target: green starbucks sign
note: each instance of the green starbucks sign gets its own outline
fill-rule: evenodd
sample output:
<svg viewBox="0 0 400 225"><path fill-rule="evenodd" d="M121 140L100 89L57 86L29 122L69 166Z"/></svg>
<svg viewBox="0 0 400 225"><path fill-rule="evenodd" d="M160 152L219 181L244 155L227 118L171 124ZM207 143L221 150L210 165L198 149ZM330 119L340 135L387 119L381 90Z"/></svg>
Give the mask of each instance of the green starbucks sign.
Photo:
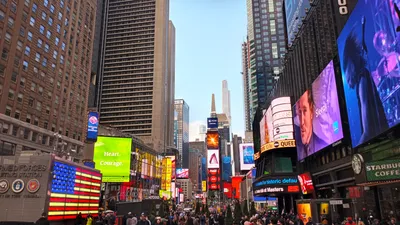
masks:
<svg viewBox="0 0 400 225"><path fill-rule="evenodd" d="M378 161L374 162L366 163L366 171L367 181L376 181L389 180L400 179L400 160L386 160L382 161Z"/></svg>

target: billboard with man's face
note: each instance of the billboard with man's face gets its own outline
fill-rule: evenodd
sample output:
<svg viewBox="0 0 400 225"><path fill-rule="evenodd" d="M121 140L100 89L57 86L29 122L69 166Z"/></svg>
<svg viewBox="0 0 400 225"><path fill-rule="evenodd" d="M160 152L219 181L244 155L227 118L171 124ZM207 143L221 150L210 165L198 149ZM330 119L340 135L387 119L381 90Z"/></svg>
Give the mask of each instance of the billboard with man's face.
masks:
<svg viewBox="0 0 400 225"><path fill-rule="evenodd" d="M313 83L312 88L306 91L300 98L294 107L294 113L295 135L298 156L298 160L302 160L306 157L311 155L339 140L343 138L342 125L334 70L333 61L331 61Z"/></svg>

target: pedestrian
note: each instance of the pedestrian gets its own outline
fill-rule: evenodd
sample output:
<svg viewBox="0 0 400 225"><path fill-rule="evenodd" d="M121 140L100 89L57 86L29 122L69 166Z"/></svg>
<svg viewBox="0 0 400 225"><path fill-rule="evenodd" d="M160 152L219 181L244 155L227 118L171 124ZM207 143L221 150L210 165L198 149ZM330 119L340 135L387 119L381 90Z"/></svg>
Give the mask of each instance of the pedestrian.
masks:
<svg viewBox="0 0 400 225"><path fill-rule="evenodd" d="M77 225L84 225L84 220L82 216L82 214L80 211L76 218L75 223Z"/></svg>
<svg viewBox="0 0 400 225"><path fill-rule="evenodd" d="M86 218L86 225L92 225L93 223L93 218L91 214L89 213L87 217Z"/></svg>
<svg viewBox="0 0 400 225"><path fill-rule="evenodd" d="M47 218L47 215L44 211L41 216L36 222L35 224L38 225L50 225L50 224Z"/></svg>
<svg viewBox="0 0 400 225"><path fill-rule="evenodd" d="M142 213L139 222L138 220L138 225L151 225L151 224L146 217L144 213Z"/></svg>

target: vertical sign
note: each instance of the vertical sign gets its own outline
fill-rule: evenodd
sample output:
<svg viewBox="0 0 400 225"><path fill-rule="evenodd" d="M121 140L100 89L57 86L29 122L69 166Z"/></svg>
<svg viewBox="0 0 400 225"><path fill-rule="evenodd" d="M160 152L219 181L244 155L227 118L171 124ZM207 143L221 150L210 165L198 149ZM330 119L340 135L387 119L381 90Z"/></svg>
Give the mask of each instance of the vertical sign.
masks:
<svg viewBox="0 0 400 225"><path fill-rule="evenodd" d="M169 191L171 189L171 185L172 171L172 163L171 158L166 158L166 188L165 190Z"/></svg>
<svg viewBox="0 0 400 225"><path fill-rule="evenodd" d="M99 117L99 113L94 111L92 111L88 113L88 122L86 139L89 141L96 141L97 139L98 133Z"/></svg>
<svg viewBox="0 0 400 225"><path fill-rule="evenodd" d="M167 170L166 168L167 160L168 159L164 158L162 160L162 170L161 185L161 190L166 190L166 174Z"/></svg>

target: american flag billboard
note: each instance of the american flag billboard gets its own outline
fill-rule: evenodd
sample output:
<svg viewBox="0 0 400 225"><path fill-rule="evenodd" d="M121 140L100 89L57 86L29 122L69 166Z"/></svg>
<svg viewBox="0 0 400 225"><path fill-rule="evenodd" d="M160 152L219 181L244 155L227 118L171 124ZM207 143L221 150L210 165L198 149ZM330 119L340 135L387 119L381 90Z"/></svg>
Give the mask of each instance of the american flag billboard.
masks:
<svg viewBox="0 0 400 225"><path fill-rule="evenodd" d="M84 218L90 213L94 216L97 216L99 205L101 183L102 175L98 171L65 163L66 162L55 161L53 169L49 192L50 198L49 197L48 219L53 221L56 220L75 219L80 212Z"/></svg>

